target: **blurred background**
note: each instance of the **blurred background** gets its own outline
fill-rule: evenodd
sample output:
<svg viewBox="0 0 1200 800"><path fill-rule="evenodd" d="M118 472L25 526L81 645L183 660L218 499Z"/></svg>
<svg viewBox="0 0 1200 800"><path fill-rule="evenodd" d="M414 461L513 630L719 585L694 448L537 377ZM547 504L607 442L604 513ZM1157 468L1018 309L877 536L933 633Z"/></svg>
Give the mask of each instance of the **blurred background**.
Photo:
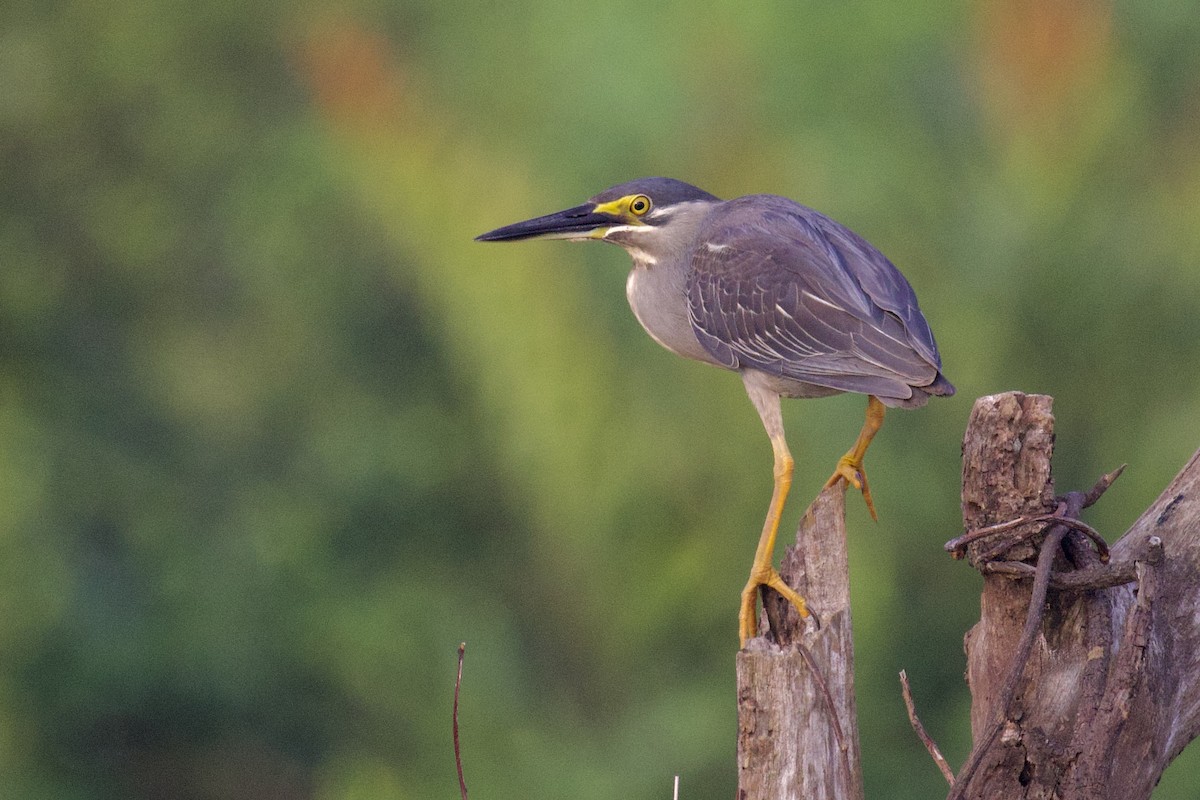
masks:
<svg viewBox="0 0 1200 800"><path fill-rule="evenodd" d="M356 0L349 2L8 2L0 53L0 793L2 798L457 798L450 730L457 643L468 642L461 714L463 758L472 797L668 798L677 773L683 798L728 797L734 789L736 607L770 492L771 448L736 376L675 358L641 332L622 296L628 258L615 247L474 244L481 231L578 203L610 185L647 174L680 177L723 197L774 191L823 210L869 238L906 272L938 337L956 398L890 416L867 461L881 521L873 524L856 496L848 502L862 735L868 797L939 798L946 788L906 722L896 672L907 668L924 723L957 767L969 749L962 635L977 617L978 576L940 550L959 531L959 444L974 397L1014 388L1056 397L1059 488L1082 488L1124 461L1131 467L1087 519L1115 540L1200 445L1200 20L1194 2L720 2ZM861 396L785 404L797 475L783 538L862 424ZM1196 798L1200 755L1189 751L1166 774L1158 798Z"/></svg>

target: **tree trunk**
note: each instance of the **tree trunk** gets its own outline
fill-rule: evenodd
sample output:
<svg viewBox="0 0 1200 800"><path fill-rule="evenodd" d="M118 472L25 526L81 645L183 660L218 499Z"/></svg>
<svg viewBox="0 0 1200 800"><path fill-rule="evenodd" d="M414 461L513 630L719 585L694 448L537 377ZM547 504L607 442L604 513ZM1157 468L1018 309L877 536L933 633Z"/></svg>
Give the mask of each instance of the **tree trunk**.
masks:
<svg viewBox="0 0 1200 800"><path fill-rule="evenodd" d="M985 573L980 620L966 636L974 750L950 795L954 798L1081 798L1123 800L1147 799L1166 766L1200 730L1200 614L1200 457L1198 453L1113 548L1107 565L1078 533L1067 534L1060 551L1055 545L1053 578L1026 660L1017 661L1031 595L1029 574L1047 530L1003 552L1004 563L996 567L995 538L974 542L966 548L971 563ZM978 399L964 440L963 513L967 531L1021 517L1053 511L1056 504L1050 466L1054 439L1050 397L1010 393Z"/></svg>
<svg viewBox="0 0 1200 800"><path fill-rule="evenodd" d="M984 576L980 620L966 636L974 747L950 791L950 799L1146 800L1168 764L1200 731L1200 535L1200 451L1111 549L1111 561L1083 535L1091 530L1077 520L1080 509L1095 502L1115 473L1085 495L1077 491L1056 499L1051 469L1054 441L1051 397L1013 393L977 399L964 440L962 507L967 534L960 550ZM768 590L760 634L737 656L739 800L861 800L863 795L853 682L853 657L844 517L845 491L842 485L822 492L802 520L795 548L788 549L780 571L821 617L821 627L803 626L790 606Z"/></svg>
<svg viewBox="0 0 1200 800"><path fill-rule="evenodd" d="M759 621L762 634L737 655L738 715L738 800L860 800L863 796L853 678L854 668L845 523L845 487L841 484L823 491L801 519L796 546L788 549L779 568L783 579L809 601L822 626L803 625L790 605L771 590L764 593L765 617L771 622Z"/></svg>

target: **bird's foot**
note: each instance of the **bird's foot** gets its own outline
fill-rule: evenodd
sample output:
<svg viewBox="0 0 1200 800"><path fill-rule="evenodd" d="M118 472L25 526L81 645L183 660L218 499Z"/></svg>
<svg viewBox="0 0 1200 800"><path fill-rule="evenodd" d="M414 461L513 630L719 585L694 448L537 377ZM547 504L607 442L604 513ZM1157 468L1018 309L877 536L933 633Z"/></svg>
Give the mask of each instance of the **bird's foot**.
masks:
<svg viewBox="0 0 1200 800"><path fill-rule="evenodd" d="M748 641L758 635L758 625L756 616L758 591L761 586L769 586L790 602L803 620L812 616L803 597L785 583L779 573L773 566L768 565L761 569L756 567L752 572L751 576L742 593L739 617L739 637L743 649Z"/></svg>
<svg viewBox="0 0 1200 800"><path fill-rule="evenodd" d="M844 480L850 485L857 489L861 490L864 500L873 520L878 520L861 457L856 457L852 452L840 457L834 472L825 484L825 488L833 487L839 480Z"/></svg>

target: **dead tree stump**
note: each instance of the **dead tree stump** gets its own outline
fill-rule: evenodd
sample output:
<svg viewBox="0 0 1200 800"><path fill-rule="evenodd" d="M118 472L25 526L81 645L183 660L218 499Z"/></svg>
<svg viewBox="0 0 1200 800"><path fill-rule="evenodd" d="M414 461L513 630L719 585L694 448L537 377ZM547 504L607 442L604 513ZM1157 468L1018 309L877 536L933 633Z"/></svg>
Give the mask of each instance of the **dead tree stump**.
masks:
<svg viewBox="0 0 1200 800"><path fill-rule="evenodd" d="M1113 548L1108 564L1077 530L1054 532L1054 521L1036 523L1008 548L989 538L968 544L966 556L984 575L980 620L966 636L974 747L950 794L950 798L1036 798L1136 800L1148 798L1166 766L1200 730L1200 458L1198 453ZM977 400L964 441L963 514L967 531L1056 510L1050 467L1054 441L1051 397L1007 393ZM1030 611L1033 565L1047 536L1057 536L1042 559L1051 567L1044 603ZM1021 639L1027 630L1031 646L1022 651Z"/></svg>
<svg viewBox="0 0 1200 800"><path fill-rule="evenodd" d="M966 636L973 750L951 788L950 799L1147 800L1167 765L1200 731L1200 451L1110 550L1077 516L1096 500L1117 473L1107 476L1090 491L1056 497L1051 469L1054 441L1052 398L1012 392L977 400L964 439L962 506L967 533L952 549L984 574L980 621ZM803 626L790 606L768 590L760 633L737 657L738 705L738 796L740 800L861 800L863 795L854 693L854 668L844 516L845 490L840 486L822 492L802 520L796 547L788 550L780 570L785 580L813 602L823 626Z"/></svg>
<svg viewBox="0 0 1200 800"><path fill-rule="evenodd" d="M737 655L738 715L738 800L862 800L863 794L854 692L854 667L845 525L845 486L841 484L823 491L801 519L796 546L787 549L779 570L783 579L813 604L822 626L803 625L791 605L769 589L764 600L766 620L759 621L762 634Z"/></svg>

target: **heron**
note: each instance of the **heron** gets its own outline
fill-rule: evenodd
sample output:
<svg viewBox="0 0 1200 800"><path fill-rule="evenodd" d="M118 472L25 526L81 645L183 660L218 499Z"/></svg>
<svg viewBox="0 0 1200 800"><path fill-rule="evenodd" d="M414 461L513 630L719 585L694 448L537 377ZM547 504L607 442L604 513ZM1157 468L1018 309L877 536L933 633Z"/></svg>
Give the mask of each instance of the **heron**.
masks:
<svg viewBox="0 0 1200 800"><path fill-rule="evenodd" d="M955 388L943 375L937 344L908 281L878 249L832 218L780 195L758 194L723 200L688 183L655 176L631 181L607 189L581 205L498 228L475 238L487 242L535 239L597 240L622 246L633 259L625 288L632 312L652 339L677 355L739 373L770 440L774 454L773 492L739 609L739 636L742 646L757 634L757 597L761 586L771 587L790 602L805 620L812 615L805 600L782 579L773 564L775 541L794 470L782 420L781 398L819 398L849 391L868 395L864 424L853 446L839 459L825 487L844 481L859 490L873 519L878 519L863 464L867 449L882 425L886 407L917 408L934 396L952 396Z"/></svg>

